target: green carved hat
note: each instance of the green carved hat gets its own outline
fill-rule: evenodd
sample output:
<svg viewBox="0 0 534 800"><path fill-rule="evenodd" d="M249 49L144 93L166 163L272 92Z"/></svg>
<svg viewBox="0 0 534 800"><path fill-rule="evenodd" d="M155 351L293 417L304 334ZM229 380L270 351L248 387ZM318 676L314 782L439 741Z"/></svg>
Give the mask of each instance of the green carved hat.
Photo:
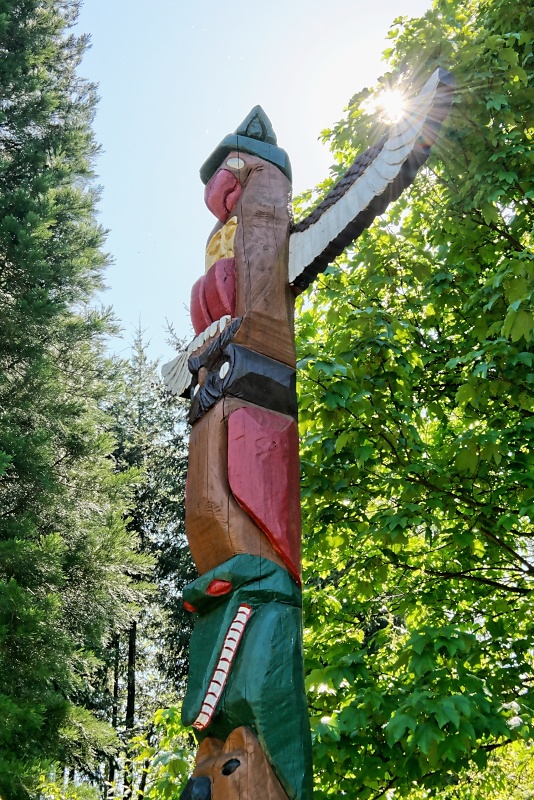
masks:
<svg viewBox="0 0 534 800"><path fill-rule="evenodd" d="M234 133L227 135L221 142L200 168L200 175L203 183L207 183L230 152L235 151L240 151L255 155L277 166L291 182L292 177L290 161L286 152L281 148L277 146L277 140L269 118L258 104L251 111Z"/></svg>

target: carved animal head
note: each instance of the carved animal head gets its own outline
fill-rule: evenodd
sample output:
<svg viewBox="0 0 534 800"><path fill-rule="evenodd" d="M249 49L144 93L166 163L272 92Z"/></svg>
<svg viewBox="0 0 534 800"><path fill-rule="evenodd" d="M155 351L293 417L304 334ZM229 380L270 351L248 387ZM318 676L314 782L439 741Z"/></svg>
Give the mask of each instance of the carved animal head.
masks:
<svg viewBox="0 0 534 800"><path fill-rule="evenodd" d="M195 670L190 673L187 690L182 707L182 721L200 731L207 729L216 713L223 691L242 650L241 639L245 642L249 624L253 627L255 610L267 603L276 601L285 608L301 606L301 594L298 586L286 570L268 559L246 554L240 554L202 575L184 589L183 595L185 609L198 614L191 640L191 659L195 664Z"/></svg>
<svg viewBox="0 0 534 800"><path fill-rule="evenodd" d="M205 738L198 750L195 769L192 776L182 794L180 800L242 800L246 797L268 800L287 800L287 797L268 762L256 737L247 727L240 727L231 732L225 742L211 737Z"/></svg>

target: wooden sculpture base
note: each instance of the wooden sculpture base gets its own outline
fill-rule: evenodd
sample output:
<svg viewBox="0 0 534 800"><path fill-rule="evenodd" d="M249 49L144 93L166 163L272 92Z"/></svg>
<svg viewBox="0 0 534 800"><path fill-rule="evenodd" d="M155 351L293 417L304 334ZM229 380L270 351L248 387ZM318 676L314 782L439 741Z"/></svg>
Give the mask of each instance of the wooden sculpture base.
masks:
<svg viewBox="0 0 534 800"><path fill-rule="evenodd" d="M182 795L182 800L187 800L194 797L203 800L260 800L288 800L287 795L282 788L266 758L256 737L247 727L241 727L234 730L224 742L211 736L204 739L197 752L195 770Z"/></svg>

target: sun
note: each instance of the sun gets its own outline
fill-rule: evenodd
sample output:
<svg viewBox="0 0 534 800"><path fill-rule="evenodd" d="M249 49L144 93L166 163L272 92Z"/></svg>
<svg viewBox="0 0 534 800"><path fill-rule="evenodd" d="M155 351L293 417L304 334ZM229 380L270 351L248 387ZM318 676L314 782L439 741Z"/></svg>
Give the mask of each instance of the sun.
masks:
<svg viewBox="0 0 534 800"><path fill-rule="evenodd" d="M407 101L404 94L400 89L390 88L385 88L372 95L364 101L363 107L366 112L377 116L384 122L391 125L399 122L407 110Z"/></svg>
<svg viewBox="0 0 534 800"><path fill-rule="evenodd" d="M375 102L377 110L381 112L386 121L393 123L399 122L405 111L405 99L403 93L397 89L385 89L376 97Z"/></svg>

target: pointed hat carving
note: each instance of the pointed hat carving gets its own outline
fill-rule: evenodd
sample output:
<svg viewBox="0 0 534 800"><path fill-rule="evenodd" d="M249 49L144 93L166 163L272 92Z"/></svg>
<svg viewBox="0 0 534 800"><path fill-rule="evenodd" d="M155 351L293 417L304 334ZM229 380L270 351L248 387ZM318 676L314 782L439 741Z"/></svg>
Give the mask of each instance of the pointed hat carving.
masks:
<svg viewBox="0 0 534 800"><path fill-rule="evenodd" d="M270 144L277 145L277 139L270 120L259 104L252 109L244 120L238 127L235 132L238 135L256 139Z"/></svg>
<svg viewBox="0 0 534 800"><path fill-rule="evenodd" d="M291 182L291 167L288 155L283 149L277 146L277 139L270 121L267 115L258 104L249 113L233 134L227 135L200 168L200 175L203 182L207 183L229 153L233 151L240 151L257 156L277 166Z"/></svg>

